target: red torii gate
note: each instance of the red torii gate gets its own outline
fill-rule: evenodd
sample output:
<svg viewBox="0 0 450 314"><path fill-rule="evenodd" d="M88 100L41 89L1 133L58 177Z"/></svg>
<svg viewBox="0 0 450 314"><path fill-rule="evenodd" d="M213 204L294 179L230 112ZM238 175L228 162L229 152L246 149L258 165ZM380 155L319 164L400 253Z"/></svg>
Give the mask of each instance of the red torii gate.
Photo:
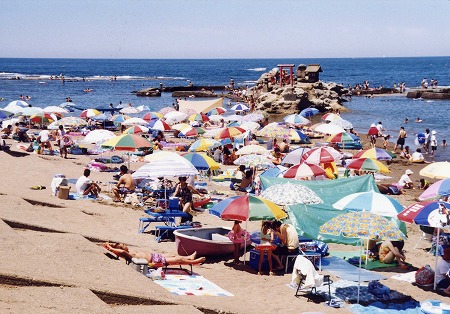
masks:
<svg viewBox="0 0 450 314"><path fill-rule="evenodd" d="M283 85L283 78L282 74L283 72L283 68L289 68L290 73L289 78L289 80L292 87L293 85L293 67L296 65L292 64L280 64L278 65L277 65L280 70L280 87L284 86Z"/></svg>

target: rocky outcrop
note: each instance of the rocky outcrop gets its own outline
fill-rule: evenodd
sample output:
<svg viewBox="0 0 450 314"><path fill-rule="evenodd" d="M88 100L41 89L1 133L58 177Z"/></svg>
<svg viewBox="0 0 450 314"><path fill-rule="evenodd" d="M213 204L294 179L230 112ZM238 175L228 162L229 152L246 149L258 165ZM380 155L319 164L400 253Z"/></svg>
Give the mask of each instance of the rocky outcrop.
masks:
<svg viewBox="0 0 450 314"><path fill-rule="evenodd" d="M188 97L205 97L209 98L216 97L218 96L213 92L215 91L205 90L203 91L175 91L172 93L172 97L179 97L183 98Z"/></svg>
<svg viewBox="0 0 450 314"><path fill-rule="evenodd" d="M254 90L256 109L264 111L273 114L289 114L296 113L308 107L314 107L323 112L331 109L338 110L346 110L342 104L345 100L341 96L347 94L348 90L341 85L334 83L325 83L320 81L315 83L306 83L296 82L294 86L288 85L280 87L279 85L271 85L264 79L264 75L258 82Z"/></svg>
<svg viewBox="0 0 450 314"><path fill-rule="evenodd" d="M137 96L144 97L160 97L161 95L161 93L159 89L155 88L147 88L142 90L141 90L137 92L136 93Z"/></svg>
<svg viewBox="0 0 450 314"><path fill-rule="evenodd" d="M412 90L408 91L407 96L407 98L417 98L430 99L443 100L450 99L450 89L448 88L444 88L440 89L420 89Z"/></svg>

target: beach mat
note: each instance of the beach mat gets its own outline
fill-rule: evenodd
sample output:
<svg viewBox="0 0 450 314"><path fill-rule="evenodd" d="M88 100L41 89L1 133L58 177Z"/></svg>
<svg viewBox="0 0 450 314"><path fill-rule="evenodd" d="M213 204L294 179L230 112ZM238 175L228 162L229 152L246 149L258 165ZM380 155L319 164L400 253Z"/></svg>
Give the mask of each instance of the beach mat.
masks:
<svg viewBox="0 0 450 314"><path fill-rule="evenodd" d="M224 290L215 284L204 278L203 276L195 274L191 275L186 274L174 273L168 271L168 274L165 275L166 280L154 280L154 282L169 291L173 294L178 295L203 296L234 296L234 295Z"/></svg>
<svg viewBox="0 0 450 314"><path fill-rule="evenodd" d="M97 200L94 196L90 195L86 196L81 196L79 195L75 192L71 192L70 191L68 200ZM109 200L112 198L107 195L102 194L98 195L100 196L102 200Z"/></svg>
<svg viewBox="0 0 450 314"><path fill-rule="evenodd" d="M350 281L354 281L358 282L359 272L359 267L355 266L340 258L335 256L330 256L322 259L322 269L336 276L344 279ZM382 280L387 278L384 276L376 273L365 269L361 269L360 277L362 282L363 281Z"/></svg>
<svg viewBox="0 0 450 314"><path fill-rule="evenodd" d="M390 264L380 262L379 260L372 260L370 258L366 265L365 261L362 261L362 267L368 270L376 269L381 268L398 267L398 263L388 263ZM359 261L359 256L360 252L358 251L331 251L330 254L337 257L345 260L348 262L349 259L358 259Z"/></svg>

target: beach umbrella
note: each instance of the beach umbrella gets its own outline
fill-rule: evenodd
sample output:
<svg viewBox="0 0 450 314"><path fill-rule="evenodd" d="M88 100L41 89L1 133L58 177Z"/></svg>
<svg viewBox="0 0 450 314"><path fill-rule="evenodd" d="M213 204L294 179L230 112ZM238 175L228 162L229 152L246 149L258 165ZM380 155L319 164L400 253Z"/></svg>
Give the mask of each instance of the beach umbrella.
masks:
<svg viewBox="0 0 450 314"><path fill-rule="evenodd" d="M61 107L57 106L48 106L44 108L43 109L44 113L53 113L63 115L69 113L69 111Z"/></svg>
<svg viewBox="0 0 450 314"><path fill-rule="evenodd" d="M356 158L358 159L354 159L348 164L347 164L346 168L350 169L367 171L372 172L380 172L387 173L391 171L384 164L377 160L370 158Z"/></svg>
<svg viewBox="0 0 450 314"><path fill-rule="evenodd" d="M260 113L251 113L243 116L241 120L243 122L254 122L262 120L264 117L264 115Z"/></svg>
<svg viewBox="0 0 450 314"><path fill-rule="evenodd" d="M253 154L249 155L244 155L236 159L234 162L235 165L244 165L248 168L251 168L256 167L260 169L268 168L270 167L274 167L274 165L272 161L267 157L263 155L260 155Z"/></svg>
<svg viewBox="0 0 450 314"><path fill-rule="evenodd" d="M239 149L235 154L241 156L239 155L258 154L268 154L269 152L267 149L259 145L246 145Z"/></svg>
<svg viewBox="0 0 450 314"><path fill-rule="evenodd" d="M185 116L190 116L197 113L194 109L188 108L184 108L179 111L183 113L187 115Z"/></svg>
<svg viewBox="0 0 450 314"><path fill-rule="evenodd" d="M148 122L140 118L133 117L133 118L126 119L125 121L120 124L127 126L142 125L147 125L148 123Z"/></svg>
<svg viewBox="0 0 450 314"><path fill-rule="evenodd" d="M216 107L214 108L213 108L207 112L208 117L209 116L214 115L221 115L227 112L227 109L226 109L222 107Z"/></svg>
<svg viewBox="0 0 450 314"><path fill-rule="evenodd" d="M323 115L321 119L327 121L333 121L341 119L341 116L335 113L327 113Z"/></svg>
<svg viewBox="0 0 450 314"><path fill-rule="evenodd" d="M198 174L198 170L193 166L191 162L175 153L178 157L172 158L174 157L157 158L145 164L133 173L132 176L135 179L149 178L168 177L190 176L194 176ZM151 154L150 156L155 154Z"/></svg>
<svg viewBox="0 0 450 314"><path fill-rule="evenodd" d="M157 112L163 115L163 116L168 113L171 112L176 111L176 109L172 107L166 106L168 107L164 107Z"/></svg>
<svg viewBox="0 0 450 314"><path fill-rule="evenodd" d="M346 243L340 241L340 237L359 239L361 246L359 265L358 291L357 298L357 303L359 303L360 287L360 273L362 262L362 245L364 239L374 239L395 241L399 240L403 240L406 238L395 223L382 216L364 211L358 212L350 212L339 215L322 225L319 230L320 231L319 240L329 242Z"/></svg>
<svg viewBox="0 0 450 314"><path fill-rule="evenodd" d="M270 123L264 127L260 130L256 132L257 136L273 138L286 136L290 133L290 129L286 129L284 126L280 125L276 122L272 122L274 123Z"/></svg>
<svg viewBox="0 0 450 314"><path fill-rule="evenodd" d="M108 120L109 118L103 113L100 114L92 117L91 119L95 121L104 122Z"/></svg>
<svg viewBox="0 0 450 314"><path fill-rule="evenodd" d="M346 132L339 132L341 133L337 133L330 136L326 141L330 143L353 143L356 141L360 141L360 138L353 134Z"/></svg>
<svg viewBox="0 0 450 314"><path fill-rule="evenodd" d="M276 165L275 167L267 169L260 174L260 177L269 177L273 178L278 177L285 172L288 168L281 165Z"/></svg>
<svg viewBox="0 0 450 314"><path fill-rule="evenodd" d="M22 100L15 100L10 102L9 102L7 106L4 108L8 107L13 106L25 107L29 107L30 105L26 102Z"/></svg>
<svg viewBox="0 0 450 314"><path fill-rule="evenodd" d="M231 115L228 116L224 117L223 116L224 121L234 121L241 122L243 118L243 116L235 114Z"/></svg>
<svg viewBox="0 0 450 314"><path fill-rule="evenodd" d="M301 179L319 176L326 175L326 173L324 169L318 165L305 163L301 163L293 166L288 169L283 175L284 178L291 178L299 180Z"/></svg>
<svg viewBox="0 0 450 314"><path fill-rule="evenodd" d="M149 111L151 110L148 106L142 105L136 107L140 112L145 111Z"/></svg>
<svg viewBox="0 0 450 314"><path fill-rule="evenodd" d="M259 220L280 220L288 217L281 207L270 201L261 197L245 195L243 196L234 196L226 198L209 209L209 213L226 220L250 221Z"/></svg>
<svg viewBox="0 0 450 314"><path fill-rule="evenodd" d="M152 154L144 156L144 160L147 162L153 162L159 160L168 160L166 159L175 160L181 160L181 162L185 162L184 158L176 152L163 150L164 151L159 150L157 151L156 151Z"/></svg>
<svg viewBox="0 0 450 314"><path fill-rule="evenodd" d="M159 113L153 112L148 112L141 118L144 120L148 122L152 121L153 120L158 120L163 117L163 115Z"/></svg>
<svg viewBox="0 0 450 314"><path fill-rule="evenodd" d="M44 114L41 115L41 114L31 116L30 119L31 122L36 123L44 124L45 123L50 123L57 120L55 116L53 116L48 113L44 113Z"/></svg>
<svg viewBox="0 0 450 314"><path fill-rule="evenodd" d="M429 199L435 199L439 197L446 196L450 196L450 178L446 178L448 179L443 179L436 182L431 185L419 196L419 200L422 201Z"/></svg>
<svg viewBox="0 0 450 314"><path fill-rule="evenodd" d="M115 137L117 136L112 132L108 130L102 129L97 129L89 132L86 135L81 141L83 143L98 144L105 141Z"/></svg>
<svg viewBox="0 0 450 314"><path fill-rule="evenodd" d="M330 124L334 124L339 126L346 130L353 128L353 127L352 123L346 120L341 118L336 120L330 121Z"/></svg>
<svg viewBox="0 0 450 314"><path fill-rule="evenodd" d="M379 148L374 147L376 148L372 148L360 151L353 156L354 159L359 158L370 158L378 160L390 160L397 157L396 156L396 155L386 150Z"/></svg>
<svg viewBox="0 0 450 314"><path fill-rule="evenodd" d="M239 104L239 103L235 105L230 108L231 110L236 111L248 111L249 109L249 107L243 104Z"/></svg>
<svg viewBox="0 0 450 314"><path fill-rule="evenodd" d="M195 127L188 125L180 128L179 131L178 137L197 137L198 135L198 133Z"/></svg>
<svg viewBox="0 0 450 314"><path fill-rule="evenodd" d="M450 202L434 201L432 202L419 202L411 205L406 208L397 216L399 220L410 223L437 228L437 233L435 247L435 269L437 269L437 265L439 253L439 244L440 232L442 228L450 226ZM436 289L436 274L435 272L434 283L434 289Z"/></svg>
<svg viewBox="0 0 450 314"><path fill-rule="evenodd" d="M216 139L233 138L242 134L246 132L247 131L239 127L228 127L223 130L215 137Z"/></svg>
<svg viewBox="0 0 450 314"><path fill-rule="evenodd" d="M63 108L68 108L66 109L70 112L72 112L75 110L72 108L76 107L76 104L72 102L65 102L60 104L57 106Z"/></svg>
<svg viewBox="0 0 450 314"><path fill-rule="evenodd" d="M303 109L300 113L300 115L307 118L319 113L319 110L315 108L309 107L310 108Z"/></svg>
<svg viewBox="0 0 450 314"><path fill-rule="evenodd" d="M34 107L25 107L20 110L20 111L17 115L25 116L30 117L36 115L43 115L44 113L43 109L42 108Z"/></svg>
<svg viewBox="0 0 450 314"><path fill-rule="evenodd" d="M231 145L233 145L233 141L229 138L224 138L226 139L221 139L220 142L222 146Z"/></svg>
<svg viewBox="0 0 450 314"><path fill-rule="evenodd" d="M305 147L301 147L292 151L285 155L286 156L282 159L282 163L285 164L293 164L291 165L297 164L301 162L301 159L304 153L305 153L312 149Z"/></svg>
<svg viewBox="0 0 450 314"><path fill-rule="evenodd" d="M2 110L4 110L8 112L12 112L14 114L19 114L23 108L24 107L12 105L11 106L7 106Z"/></svg>
<svg viewBox="0 0 450 314"><path fill-rule="evenodd" d="M275 184L262 191L260 196L269 200L281 206L297 204L320 204L324 202L314 191L307 187L299 184L295 184L288 182L289 183Z"/></svg>
<svg viewBox="0 0 450 314"><path fill-rule="evenodd" d="M194 113L188 117L188 121L192 121L203 122L209 121L209 117L206 115L202 113Z"/></svg>
<svg viewBox="0 0 450 314"><path fill-rule="evenodd" d="M129 106L130 107L126 107L119 110L120 113L125 114L136 114L141 112L142 111L137 108Z"/></svg>
<svg viewBox="0 0 450 314"><path fill-rule="evenodd" d="M301 143L306 144L310 144L311 142L310 138L305 134L302 131L294 129L289 129L288 137L291 142Z"/></svg>
<svg viewBox="0 0 450 314"><path fill-rule="evenodd" d="M206 131L204 128L200 127L194 127L197 132L198 135L201 135L207 132Z"/></svg>
<svg viewBox="0 0 450 314"><path fill-rule="evenodd" d="M188 116L187 114L182 112L176 111L171 111L173 112L166 113L164 116L165 121L170 125L176 124L186 120Z"/></svg>
<svg viewBox="0 0 450 314"><path fill-rule="evenodd" d="M14 113L6 110L4 109L0 109L0 120L6 119L11 117L14 116Z"/></svg>
<svg viewBox="0 0 450 314"><path fill-rule="evenodd" d="M147 127L143 126L133 126L128 128L122 133L125 134L147 134L149 130Z"/></svg>
<svg viewBox="0 0 450 314"><path fill-rule="evenodd" d="M133 151L139 148L149 148L155 146L149 141L142 136L131 134L123 134L112 138L102 143L101 147L106 148L112 148L115 150L129 151Z"/></svg>
<svg viewBox="0 0 450 314"><path fill-rule="evenodd" d="M151 120L148 126L150 129L164 131L168 131L172 129L171 126L164 121L162 120Z"/></svg>
<svg viewBox="0 0 450 314"><path fill-rule="evenodd" d="M192 163L197 170L218 170L220 167L220 165L210 157L203 153L187 153L182 155L185 158Z"/></svg>
<svg viewBox="0 0 450 314"><path fill-rule="evenodd" d="M110 118L110 122L111 121L115 124L120 124L124 122L125 120L130 119L130 117L126 115L121 114L117 114L113 116Z"/></svg>
<svg viewBox="0 0 450 314"><path fill-rule="evenodd" d="M310 150L304 153L301 158L301 163L305 162L311 164L317 164L315 165L326 163L334 162L338 160L342 157L341 153L331 147L318 147Z"/></svg>
<svg viewBox="0 0 450 314"><path fill-rule="evenodd" d="M341 127L335 124L327 123L322 123L320 124L319 124L314 127L313 128L314 131L319 132L325 134L334 134L344 132L346 131Z"/></svg>
<svg viewBox="0 0 450 314"><path fill-rule="evenodd" d="M80 115L81 118L90 118L95 116L101 114L101 112L95 109L86 109L85 111L84 109Z"/></svg>
<svg viewBox="0 0 450 314"><path fill-rule="evenodd" d="M225 120L223 119L225 118L219 115L210 115L209 118L211 122L218 123L222 121L220 120Z"/></svg>
<svg viewBox="0 0 450 314"><path fill-rule="evenodd" d="M203 135L204 138L214 138L221 132L226 128L214 128L212 129L207 129L205 133Z"/></svg>
<svg viewBox="0 0 450 314"><path fill-rule="evenodd" d="M434 179L441 179L450 178L450 164L447 160L443 162L435 162L430 164L426 166L422 169L419 172L420 175Z"/></svg>
<svg viewBox="0 0 450 314"><path fill-rule="evenodd" d="M310 120L306 119L306 118L299 114L292 114L283 118L283 119L286 123L303 125L311 123L310 122Z"/></svg>
<svg viewBox="0 0 450 314"><path fill-rule="evenodd" d="M189 151L206 151L211 149L217 147L221 146L221 143L218 141L213 139L209 139L204 138L200 139L191 144L190 148L189 146Z"/></svg>
<svg viewBox="0 0 450 314"><path fill-rule="evenodd" d="M374 191L365 192L353 193L346 196L335 202L332 206L337 209L343 210L344 209L355 211L367 211L379 215L387 217L396 217L403 209L403 207L398 201L391 197Z"/></svg>
<svg viewBox="0 0 450 314"><path fill-rule="evenodd" d="M260 125L256 122L249 121L241 124L238 126L248 131L254 131L258 129L259 129Z"/></svg>

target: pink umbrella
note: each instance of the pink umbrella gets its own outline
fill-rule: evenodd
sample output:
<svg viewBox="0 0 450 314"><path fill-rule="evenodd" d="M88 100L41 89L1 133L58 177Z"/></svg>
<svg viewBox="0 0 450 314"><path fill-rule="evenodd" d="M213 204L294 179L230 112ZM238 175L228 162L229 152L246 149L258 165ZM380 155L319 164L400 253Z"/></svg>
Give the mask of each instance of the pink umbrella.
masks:
<svg viewBox="0 0 450 314"><path fill-rule="evenodd" d="M303 178L315 176L326 175L326 174L325 170L321 167L317 165L313 164L303 163L302 164L298 164L290 168L284 173L283 177L286 178L302 179Z"/></svg>

